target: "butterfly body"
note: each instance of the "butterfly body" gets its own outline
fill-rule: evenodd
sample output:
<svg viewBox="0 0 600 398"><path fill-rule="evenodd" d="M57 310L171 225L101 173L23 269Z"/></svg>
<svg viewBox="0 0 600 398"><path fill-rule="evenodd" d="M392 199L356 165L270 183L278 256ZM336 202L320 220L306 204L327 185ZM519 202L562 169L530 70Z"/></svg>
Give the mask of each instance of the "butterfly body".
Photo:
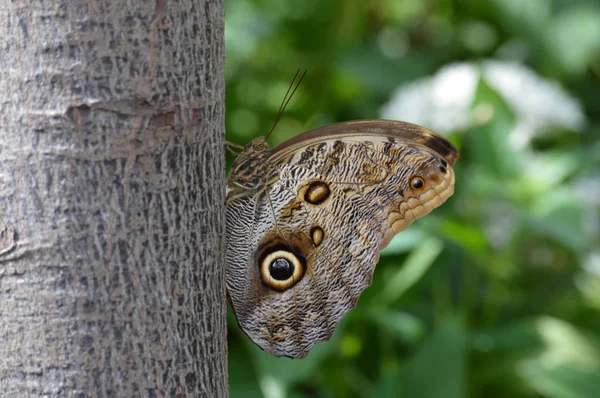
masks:
<svg viewBox="0 0 600 398"><path fill-rule="evenodd" d="M370 285L380 250L388 244L394 235L407 228L412 222L440 205L453 193L454 177L452 166L458 157L458 152L447 140L422 127L397 121L368 120L334 124L305 132L270 150L263 137L253 140L235 160L228 180L226 276L228 295L240 327L259 347L278 356L303 358L316 342L329 339L341 317L355 305L361 292Z"/></svg>

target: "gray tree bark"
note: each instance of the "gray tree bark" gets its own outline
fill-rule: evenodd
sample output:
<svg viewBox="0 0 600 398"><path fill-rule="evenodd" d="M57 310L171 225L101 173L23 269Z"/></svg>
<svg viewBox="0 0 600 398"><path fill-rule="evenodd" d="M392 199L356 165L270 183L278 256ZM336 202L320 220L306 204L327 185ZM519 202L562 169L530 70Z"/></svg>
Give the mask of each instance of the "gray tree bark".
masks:
<svg viewBox="0 0 600 398"><path fill-rule="evenodd" d="M0 395L8 397L46 396L93 397L120 397L227 396L226 351L226 314L223 270L224 248L224 13L222 0L127 0L0 0Z"/></svg>

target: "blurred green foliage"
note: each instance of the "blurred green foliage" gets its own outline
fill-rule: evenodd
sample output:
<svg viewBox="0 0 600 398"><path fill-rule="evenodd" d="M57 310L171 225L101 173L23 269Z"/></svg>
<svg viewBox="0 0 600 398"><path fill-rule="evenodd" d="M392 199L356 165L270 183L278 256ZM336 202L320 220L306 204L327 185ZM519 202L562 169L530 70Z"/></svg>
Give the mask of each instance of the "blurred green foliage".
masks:
<svg viewBox="0 0 600 398"><path fill-rule="evenodd" d="M301 67L309 72L270 139L272 146L307 129L337 121L382 117L380 112L398 87L432 76L446 65L464 61L473 65L487 59L509 61L528 67L541 79L553 81L580 104L587 121L580 129L542 125L533 136L516 146L510 136L523 116L484 76L479 79L468 110L475 122L445 133L460 150L455 195L441 207L396 237L382 255L371 286L363 293L356 308L345 315L331 342L318 344L303 361L275 358L257 348L241 333L230 313L229 344L230 391L232 397L521 397L600 397L600 3L595 0L304 0L226 0L227 87L227 139L242 144L269 131L294 72ZM535 103L542 118L559 114L565 106L553 104L551 94Z"/></svg>

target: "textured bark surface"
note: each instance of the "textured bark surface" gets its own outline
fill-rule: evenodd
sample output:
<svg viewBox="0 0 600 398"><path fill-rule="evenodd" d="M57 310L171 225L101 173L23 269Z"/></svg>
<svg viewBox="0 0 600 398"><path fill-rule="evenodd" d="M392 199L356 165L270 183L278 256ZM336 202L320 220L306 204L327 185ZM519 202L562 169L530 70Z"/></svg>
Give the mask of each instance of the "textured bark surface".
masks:
<svg viewBox="0 0 600 398"><path fill-rule="evenodd" d="M222 397L227 395L225 299L223 273L224 137L224 18L222 1L13 0L0 2L0 395L13 397L40 396L157 397L190 396Z"/></svg>

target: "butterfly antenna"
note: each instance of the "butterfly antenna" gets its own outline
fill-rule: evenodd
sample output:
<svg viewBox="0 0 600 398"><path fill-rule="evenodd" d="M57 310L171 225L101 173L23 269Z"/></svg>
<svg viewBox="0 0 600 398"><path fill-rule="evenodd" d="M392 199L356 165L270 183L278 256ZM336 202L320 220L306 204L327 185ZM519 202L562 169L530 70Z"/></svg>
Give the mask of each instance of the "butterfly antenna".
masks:
<svg viewBox="0 0 600 398"><path fill-rule="evenodd" d="M284 105L292 87L293 87L295 81L298 76L300 69L298 69L289 86L285 94L279 109L278 112L279 115L282 111L284 107Z"/></svg>
<svg viewBox="0 0 600 398"><path fill-rule="evenodd" d="M281 105L279 109L277 117L271 129L265 138L265 141L269 137L274 130L285 110L291 99L303 80L307 72L306 69L303 73L297 83L294 89L290 95L290 91L293 86L295 81L298 76L300 69L298 69L284 97ZM288 96L289 93L289 98Z"/></svg>

